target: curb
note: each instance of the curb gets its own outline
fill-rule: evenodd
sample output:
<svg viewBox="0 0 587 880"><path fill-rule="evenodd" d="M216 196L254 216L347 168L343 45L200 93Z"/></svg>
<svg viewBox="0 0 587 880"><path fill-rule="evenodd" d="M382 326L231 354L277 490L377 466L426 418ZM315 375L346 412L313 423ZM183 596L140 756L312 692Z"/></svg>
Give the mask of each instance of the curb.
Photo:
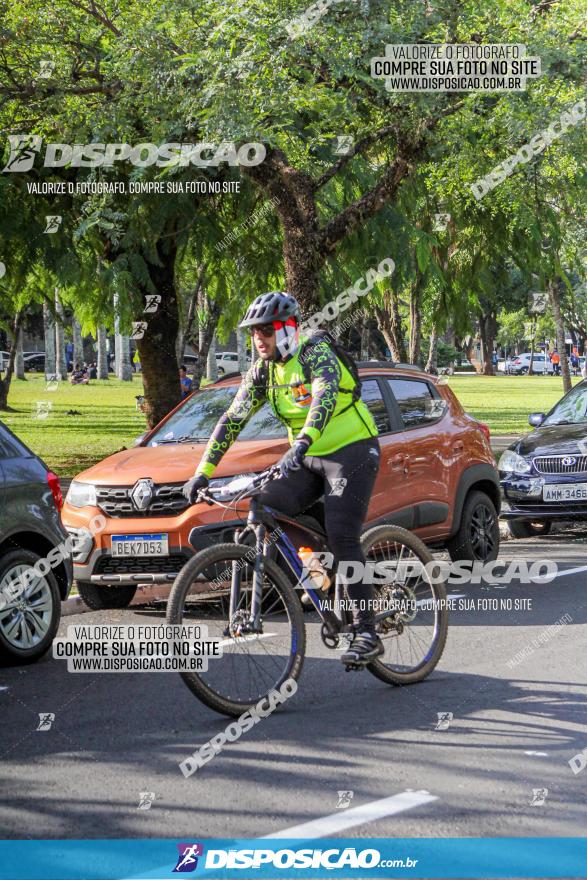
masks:
<svg viewBox="0 0 587 880"><path fill-rule="evenodd" d="M169 595L171 589L171 585L139 585L136 593L129 607L148 604L157 601L166 601ZM80 596L72 596L65 600L61 605L61 613L63 617L91 612L93 610L86 605ZM125 609L109 609L112 611Z"/></svg>

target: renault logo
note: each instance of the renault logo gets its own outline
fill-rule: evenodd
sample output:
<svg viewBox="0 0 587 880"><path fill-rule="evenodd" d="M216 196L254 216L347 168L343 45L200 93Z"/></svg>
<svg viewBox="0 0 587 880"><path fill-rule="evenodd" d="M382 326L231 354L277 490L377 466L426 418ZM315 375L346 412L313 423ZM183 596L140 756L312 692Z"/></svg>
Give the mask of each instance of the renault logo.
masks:
<svg viewBox="0 0 587 880"><path fill-rule="evenodd" d="M566 456L562 458L562 464L565 466L571 466L575 464L576 464L577 460L575 457L570 456Z"/></svg>
<svg viewBox="0 0 587 880"><path fill-rule="evenodd" d="M140 479L134 486L130 493L130 497L136 509L141 510L147 509L153 497L153 481L150 479Z"/></svg>

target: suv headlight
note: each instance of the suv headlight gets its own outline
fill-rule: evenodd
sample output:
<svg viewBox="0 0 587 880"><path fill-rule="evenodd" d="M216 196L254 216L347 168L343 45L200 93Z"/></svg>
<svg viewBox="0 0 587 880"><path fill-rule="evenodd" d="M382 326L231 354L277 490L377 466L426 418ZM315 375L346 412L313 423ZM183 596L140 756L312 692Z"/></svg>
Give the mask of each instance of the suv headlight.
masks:
<svg viewBox="0 0 587 880"><path fill-rule="evenodd" d="M498 468L501 473L512 473L520 475L527 474L531 471L532 466L531 463L517 453L512 450L506 450L501 457L498 464Z"/></svg>
<svg viewBox="0 0 587 880"><path fill-rule="evenodd" d="M97 506L96 490L94 485L73 480L71 483L66 496L66 502L74 507Z"/></svg>

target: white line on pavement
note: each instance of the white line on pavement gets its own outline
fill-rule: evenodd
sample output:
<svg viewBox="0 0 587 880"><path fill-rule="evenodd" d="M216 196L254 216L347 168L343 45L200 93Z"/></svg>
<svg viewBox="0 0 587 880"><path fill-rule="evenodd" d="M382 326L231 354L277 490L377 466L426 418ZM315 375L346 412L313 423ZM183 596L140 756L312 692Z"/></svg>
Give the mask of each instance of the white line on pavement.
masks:
<svg viewBox="0 0 587 880"><path fill-rule="evenodd" d="M261 839L284 838L295 838L310 839L339 834L347 829L374 821L438 799L437 797L425 791L410 792L406 791L399 794L364 804L360 806L332 814L271 834L266 835Z"/></svg>
<svg viewBox="0 0 587 880"><path fill-rule="evenodd" d="M559 571L554 575L554 579L557 578L587 571L587 565L583 565L585 566L581 566L561 571ZM536 578L537 582L541 578Z"/></svg>

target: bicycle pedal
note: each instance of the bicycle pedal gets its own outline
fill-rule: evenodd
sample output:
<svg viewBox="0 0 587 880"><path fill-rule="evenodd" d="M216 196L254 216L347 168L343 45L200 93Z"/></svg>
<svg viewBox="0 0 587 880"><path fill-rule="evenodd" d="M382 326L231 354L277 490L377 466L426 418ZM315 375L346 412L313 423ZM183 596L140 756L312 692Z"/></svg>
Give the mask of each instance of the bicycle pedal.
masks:
<svg viewBox="0 0 587 880"><path fill-rule="evenodd" d="M364 669L369 663L362 663L348 662L344 664L346 672L355 671L360 671Z"/></svg>

